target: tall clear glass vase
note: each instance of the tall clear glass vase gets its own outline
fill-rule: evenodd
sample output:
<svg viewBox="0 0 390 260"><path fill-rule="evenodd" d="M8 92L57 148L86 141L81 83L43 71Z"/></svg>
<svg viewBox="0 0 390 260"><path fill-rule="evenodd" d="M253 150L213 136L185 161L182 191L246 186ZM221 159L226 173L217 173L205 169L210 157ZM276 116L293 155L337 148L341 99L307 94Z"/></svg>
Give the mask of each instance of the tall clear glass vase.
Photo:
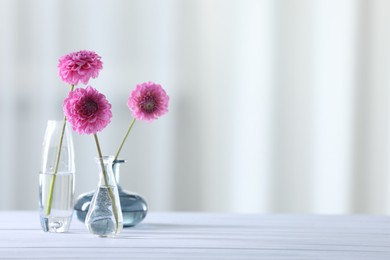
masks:
<svg viewBox="0 0 390 260"><path fill-rule="evenodd" d="M39 205L40 219L42 230L46 232L67 232L71 222L73 212L74 196L74 176L75 172L74 155L74 149L71 131L67 125L62 121L49 120L46 129L44 137L41 168L39 176Z"/></svg>
<svg viewBox="0 0 390 260"><path fill-rule="evenodd" d="M100 174L99 175L99 181L97 189L94 194L85 220L85 224L90 233L102 237L111 237L120 233L123 227L123 220L118 190L115 178L112 170L113 156L105 156L102 158L96 158Z"/></svg>

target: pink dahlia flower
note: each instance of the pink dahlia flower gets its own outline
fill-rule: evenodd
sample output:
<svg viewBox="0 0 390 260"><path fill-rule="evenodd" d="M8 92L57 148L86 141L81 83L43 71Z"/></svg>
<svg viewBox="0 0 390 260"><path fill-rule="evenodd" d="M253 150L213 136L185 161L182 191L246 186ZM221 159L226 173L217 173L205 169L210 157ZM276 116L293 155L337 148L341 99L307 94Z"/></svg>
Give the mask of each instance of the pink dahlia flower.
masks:
<svg viewBox="0 0 390 260"><path fill-rule="evenodd" d="M63 108L66 118L71 125L74 131L78 132L80 134L94 134L104 129L110 122L112 116L111 105L108 101L105 96L92 87L88 86L87 88L79 88L69 93L69 96L64 101Z"/></svg>
<svg viewBox="0 0 390 260"><path fill-rule="evenodd" d="M137 85L135 89L132 91L127 104L132 113L133 117L138 120L142 120L150 122L165 114L168 110L168 106L169 98L164 89L158 84L151 82L145 82Z"/></svg>
<svg viewBox="0 0 390 260"><path fill-rule="evenodd" d="M65 82L69 84L76 85L80 82L84 84L88 84L90 78L94 78L98 77L99 72L102 68L101 57L92 51L84 51L74 52L66 55L60 58L58 66L59 70L59 75L61 79Z"/></svg>

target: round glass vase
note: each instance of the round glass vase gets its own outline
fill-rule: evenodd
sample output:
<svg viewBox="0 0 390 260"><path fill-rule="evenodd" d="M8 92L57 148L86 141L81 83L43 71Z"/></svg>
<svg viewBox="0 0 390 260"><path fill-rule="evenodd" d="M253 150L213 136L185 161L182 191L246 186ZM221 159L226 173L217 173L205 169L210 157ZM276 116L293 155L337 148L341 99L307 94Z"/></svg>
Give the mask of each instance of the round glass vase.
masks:
<svg viewBox="0 0 390 260"><path fill-rule="evenodd" d="M141 196L136 193L125 190L119 185L120 177L120 166L127 161L120 159L118 159L113 162L113 170L116 180L118 184L118 189L120 198L123 217L124 223L124 227L131 227L136 225L143 221L147 214L148 210L148 206L145 200Z"/></svg>
<svg viewBox="0 0 390 260"><path fill-rule="evenodd" d="M128 191L123 189L120 184L120 166L126 162L125 160L119 159L114 161L113 162L112 167L113 171L117 184L120 200L123 218L123 228L131 227L136 225L143 221L147 214L148 210L148 206L145 200L139 195L133 192ZM80 195L76 201L74 208L77 217L81 222L85 222L86 215L88 211L94 192L92 191Z"/></svg>
<svg viewBox="0 0 390 260"><path fill-rule="evenodd" d="M48 232L68 232L71 221L73 212L74 194L75 185L74 180L75 169L74 160L74 151L71 131L64 121L49 120L46 129L44 137L41 167L39 178L39 209L41 226L43 231Z"/></svg>
<svg viewBox="0 0 390 260"><path fill-rule="evenodd" d="M99 170L99 179L98 186L91 201L87 215L85 220L85 224L89 232L100 237L112 237L120 233L123 227L123 220L117 185L112 169L112 165L114 157L112 156L105 156L102 158L96 158Z"/></svg>

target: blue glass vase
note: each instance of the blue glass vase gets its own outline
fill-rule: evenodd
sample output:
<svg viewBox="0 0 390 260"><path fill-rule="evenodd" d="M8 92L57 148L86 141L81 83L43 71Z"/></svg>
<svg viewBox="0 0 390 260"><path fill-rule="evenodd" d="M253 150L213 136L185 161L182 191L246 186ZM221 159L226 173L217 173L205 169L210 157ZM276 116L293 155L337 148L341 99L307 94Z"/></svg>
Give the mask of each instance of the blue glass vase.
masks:
<svg viewBox="0 0 390 260"><path fill-rule="evenodd" d="M120 165L127 161L119 159L114 161L113 162L112 167L113 171L117 184L119 196L123 218L123 227L131 227L136 225L140 223L146 216L148 211L148 207L146 201L139 195L135 193L122 189L119 183L120 177ZM80 195L76 201L74 208L77 217L79 221L84 222L93 196L95 191L91 191Z"/></svg>

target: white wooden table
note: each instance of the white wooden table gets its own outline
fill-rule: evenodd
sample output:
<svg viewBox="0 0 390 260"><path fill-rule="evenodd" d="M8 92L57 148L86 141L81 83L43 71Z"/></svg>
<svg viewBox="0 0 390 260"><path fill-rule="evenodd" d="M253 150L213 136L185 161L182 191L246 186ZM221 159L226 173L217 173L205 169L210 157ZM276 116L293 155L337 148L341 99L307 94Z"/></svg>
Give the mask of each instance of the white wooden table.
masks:
<svg viewBox="0 0 390 260"><path fill-rule="evenodd" d="M379 259L390 260L390 216L332 216L310 215L269 215L251 214L247 215L233 214L189 213L150 213L142 224L136 227L124 229L122 233L116 238L100 238L89 234L83 224L74 217L69 233L58 234L48 233L41 231L37 212L0 212L0 259L138 259L265 259L269 260L288 259L330 259L357 260L361 259L374 260Z"/></svg>

